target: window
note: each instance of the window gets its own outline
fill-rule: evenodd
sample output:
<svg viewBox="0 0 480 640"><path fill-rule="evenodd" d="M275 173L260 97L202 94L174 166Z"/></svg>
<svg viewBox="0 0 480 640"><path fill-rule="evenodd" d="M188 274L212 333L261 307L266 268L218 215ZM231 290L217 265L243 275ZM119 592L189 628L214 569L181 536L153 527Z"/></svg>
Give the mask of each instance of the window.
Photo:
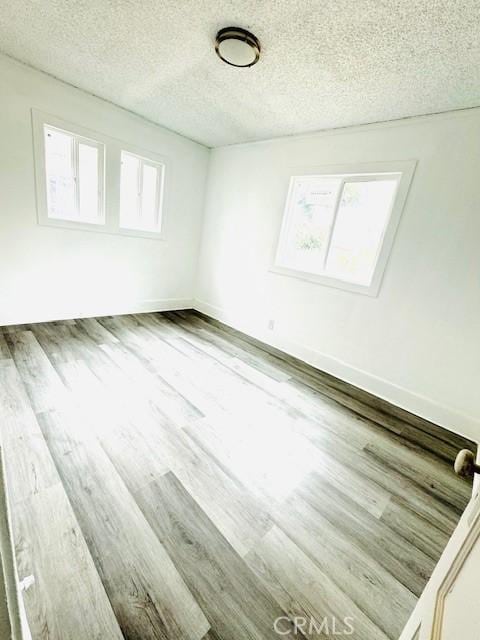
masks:
<svg viewBox="0 0 480 640"><path fill-rule="evenodd" d="M126 229L133 229L148 232L161 232L161 216L163 192L164 165L123 150L121 156L120 219L120 227Z"/></svg>
<svg viewBox="0 0 480 640"><path fill-rule="evenodd" d="M163 240L162 233L169 207L164 185L170 167L169 159L152 151L140 148L49 114L32 109L32 116L38 224L68 229Z"/></svg>
<svg viewBox="0 0 480 640"><path fill-rule="evenodd" d="M274 270L323 283L375 295L379 287L381 277L413 172L414 165L407 162L402 171L387 171L379 173L347 173L293 176L291 179Z"/></svg>
<svg viewBox="0 0 480 640"><path fill-rule="evenodd" d="M102 224L104 220L104 180L103 176L104 156L104 144L48 125L43 125L44 139L44 154L46 185L47 213L48 218L92 224Z"/></svg>

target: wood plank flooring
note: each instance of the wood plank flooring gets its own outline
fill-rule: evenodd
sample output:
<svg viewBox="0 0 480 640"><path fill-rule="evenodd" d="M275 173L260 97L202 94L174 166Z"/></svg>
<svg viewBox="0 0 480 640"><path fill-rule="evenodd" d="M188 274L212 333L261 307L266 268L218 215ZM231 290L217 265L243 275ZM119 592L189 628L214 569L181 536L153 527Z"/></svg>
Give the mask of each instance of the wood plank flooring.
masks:
<svg viewBox="0 0 480 640"><path fill-rule="evenodd" d="M24 595L33 640L271 640L285 636L327 639L344 628L354 640L394 640L400 633L471 495L471 485L455 476L451 465L458 450L472 443L192 311L167 313L83 319L0 328L0 432L5 454L13 519L14 539L20 578L33 575L36 582Z"/></svg>

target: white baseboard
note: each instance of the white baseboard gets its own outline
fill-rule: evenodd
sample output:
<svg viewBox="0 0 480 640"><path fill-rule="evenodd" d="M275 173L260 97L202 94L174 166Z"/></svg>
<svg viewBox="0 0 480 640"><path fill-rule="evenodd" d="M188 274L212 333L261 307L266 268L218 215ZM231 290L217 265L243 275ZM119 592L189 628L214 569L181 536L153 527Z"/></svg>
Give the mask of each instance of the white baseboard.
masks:
<svg viewBox="0 0 480 640"><path fill-rule="evenodd" d="M293 341L286 337L266 330L260 329L247 321L239 320L237 315L203 301L194 299L193 308L271 346L276 348L338 378L354 385L401 408L476 442L480 441L480 421L472 416L464 414L456 409L439 403L432 399L400 386L385 379L355 367L341 360Z"/></svg>
<svg viewBox="0 0 480 640"><path fill-rule="evenodd" d="M24 324L89 317L98 317L110 315L123 315L127 314L177 310L193 308L193 299L183 298L167 298L165 299L149 299L125 302L121 301L110 301L103 303L83 305L82 304L68 305L46 305L41 308L33 308L29 305L18 306L14 309L0 308L0 326L6 326L14 324Z"/></svg>

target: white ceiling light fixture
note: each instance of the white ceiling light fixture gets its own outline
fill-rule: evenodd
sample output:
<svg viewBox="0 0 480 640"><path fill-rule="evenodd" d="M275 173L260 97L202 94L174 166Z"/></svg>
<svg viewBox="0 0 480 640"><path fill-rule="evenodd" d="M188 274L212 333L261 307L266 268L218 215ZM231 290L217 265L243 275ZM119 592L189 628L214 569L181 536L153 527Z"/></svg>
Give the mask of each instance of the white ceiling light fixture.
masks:
<svg viewBox="0 0 480 640"><path fill-rule="evenodd" d="M250 67L258 62L260 55L260 44L256 36L244 29L237 27L228 27L220 30L217 34L215 48L217 55L226 63L232 66L239 67Z"/></svg>

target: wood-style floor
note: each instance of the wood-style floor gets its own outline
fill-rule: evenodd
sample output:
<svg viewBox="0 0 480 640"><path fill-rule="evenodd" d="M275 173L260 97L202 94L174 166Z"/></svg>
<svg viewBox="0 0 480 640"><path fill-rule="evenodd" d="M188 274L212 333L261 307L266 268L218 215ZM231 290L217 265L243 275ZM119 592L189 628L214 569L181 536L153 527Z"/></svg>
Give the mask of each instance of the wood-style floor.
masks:
<svg viewBox="0 0 480 640"><path fill-rule="evenodd" d="M1 328L0 333L0 426L6 458L19 578L34 575L35 583L24 595L33 640L177 640L276 640L289 632L301 637L329 638L354 626L353 640L383 640L397 638L470 497L470 485L454 475L451 463L459 449L471 443L284 355L265 349L256 342L192 311L90 319Z"/></svg>

